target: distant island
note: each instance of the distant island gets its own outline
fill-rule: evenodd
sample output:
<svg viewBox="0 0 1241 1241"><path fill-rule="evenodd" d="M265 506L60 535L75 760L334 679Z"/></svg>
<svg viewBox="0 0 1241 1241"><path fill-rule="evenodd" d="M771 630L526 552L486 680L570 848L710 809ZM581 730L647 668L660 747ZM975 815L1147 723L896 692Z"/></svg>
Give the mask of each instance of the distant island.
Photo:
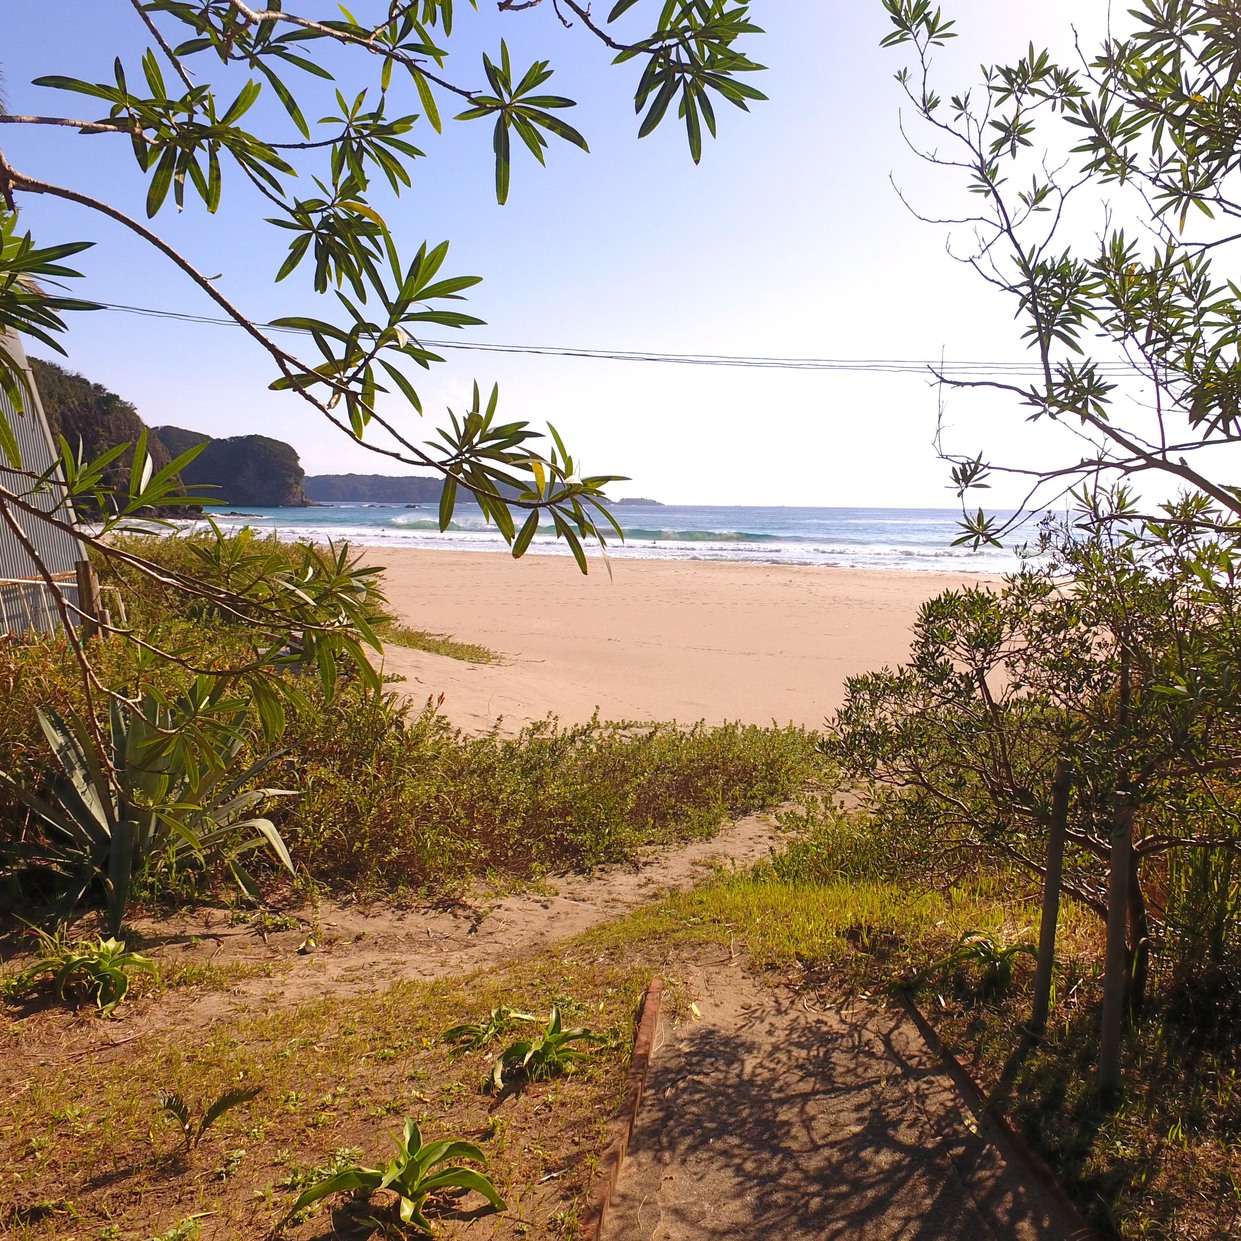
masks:
<svg viewBox="0 0 1241 1241"><path fill-rule="evenodd" d="M439 476L420 475L398 476L354 474L308 475L304 481L305 493L312 502L352 503L423 504L438 504L442 489L442 480Z"/></svg>
<svg viewBox="0 0 1241 1241"><path fill-rule="evenodd" d="M304 489L311 502L320 503L372 503L409 505L438 504L442 488L442 480L439 476L421 475L395 476L351 473L307 476L304 480ZM619 505L663 507L660 501L644 497L625 497L614 502Z"/></svg>

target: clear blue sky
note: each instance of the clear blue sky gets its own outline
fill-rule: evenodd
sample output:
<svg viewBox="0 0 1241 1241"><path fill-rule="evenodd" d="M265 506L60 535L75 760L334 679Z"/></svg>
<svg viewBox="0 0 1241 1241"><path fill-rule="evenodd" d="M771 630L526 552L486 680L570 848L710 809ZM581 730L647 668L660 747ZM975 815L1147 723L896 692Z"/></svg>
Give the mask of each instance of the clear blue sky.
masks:
<svg viewBox="0 0 1241 1241"><path fill-rule="evenodd" d="M450 269L485 277L466 307L488 322L469 333L478 340L615 349L833 357L1016 360L1025 356L1007 303L944 253L945 231L911 219L889 182L890 175L931 211L965 202L951 176L923 169L900 139L895 73L905 55L877 48L888 22L878 0L783 0L754 6L766 34L753 40L752 55L770 68L756 79L771 98L747 115L721 106L721 135L694 168L675 118L648 140L635 139L631 65L616 69L586 31L564 31L548 3L525 13L499 14L484 0L480 13L461 12L451 75L471 86L479 79L477 52L506 37L517 61L548 57L558 72L550 86L581 101L570 120L590 139L591 155L557 143L544 170L518 152L509 204L494 205L489 125L448 124L442 140L421 122L414 189L394 204L375 197L410 254L421 240L451 240ZM473 378L498 383L507 415L556 423L588 471L629 474L617 491L688 503L951 504L946 475L930 448L937 399L925 381L913 377L727 370L455 353L420 382L429 423L447 406L463 407ZM266 357L234 330L103 313L73 317L68 365L130 398L150 424L172 422L219 436L258 431L293 442L308 472L393 472L387 464L345 441L294 397L268 393ZM50 72L108 81L118 51L136 77L146 34L124 0L4 0L2 65L9 111L97 115L93 103L31 86L30 79ZM218 217L193 204L179 218L167 207L158 225L255 318L320 311L305 279L271 283L285 246L256 197L233 175ZM105 301L213 313L210 303L159 257L79 208L27 198L24 221L43 242L89 237L101 243L81 258L83 293ZM1031 40L1066 51L1074 22L1088 36L1101 30L1106 6L1053 0L1037 5L964 0L947 6L963 36L942 56L942 83L953 90L976 82L979 62L1017 57ZM23 171L109 197L139 215L146 185L123 140L11 126L1 134L8 159ZM952 397L947 411L959 448L1031 453L1018 411L1001 398ZM354 57L339 64L341 83L354 88L373 67ZM412 92L398 85L395 111L420 111ZM386 6L367 0L351 7L359 17ZM326 4L302 0L285 7L323 12Z"/></svg>

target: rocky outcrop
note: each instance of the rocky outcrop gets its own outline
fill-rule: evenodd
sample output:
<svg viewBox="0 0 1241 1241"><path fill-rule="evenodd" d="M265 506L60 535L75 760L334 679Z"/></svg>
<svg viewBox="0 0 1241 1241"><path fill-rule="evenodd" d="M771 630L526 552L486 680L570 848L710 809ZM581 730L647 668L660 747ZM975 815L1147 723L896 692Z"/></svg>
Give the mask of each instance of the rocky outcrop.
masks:
<svg viewBox="0 0 1241 1241"><path fill-rule="evenodd" d="M173 426L160 426L155 431L170 451L179 454L198 444L206 444L198 456L181 471L182 480L190 491L198 491L225 504L264 507L301 507L311 502L302 485L305 477L297 452L287 443L260 434L215 439L205 434Z"/></svg>
<svg viewBox="0 0 1241 1241"><path fill-rule="evenodd" d="M304 506L310 502L302 486L304 475L297 452L285 442L257 434L219 439L171 425L148 428L133 405L110 390L54 363L31 358L33 373L52 437L63 436L73 450L89 461L121 443L134 443L145 430L148 450L156 470L195 445L206 444L197 458L179 473L185 488L228 504L270 507ZM105 478L109 485L123 489L127 485L132 449L110 468Z"/></svg>

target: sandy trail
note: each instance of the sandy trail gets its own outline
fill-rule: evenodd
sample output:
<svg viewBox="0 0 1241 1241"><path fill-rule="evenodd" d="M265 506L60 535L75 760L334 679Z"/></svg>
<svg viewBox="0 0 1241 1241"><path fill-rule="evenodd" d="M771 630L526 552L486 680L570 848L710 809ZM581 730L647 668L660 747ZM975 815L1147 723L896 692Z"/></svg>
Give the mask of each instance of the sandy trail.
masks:
<svg viewBox="0 0 1241 1241"><path fill-rule="evenodd" d="M602 1241L741 1241L760 1236L792 1241L1072 1241L1074 1222L984 1120L973 1116L944 1068L902 1011L872 1000L832 1004L761 983L739 958L707 952L669 962L701 1015L676 1026L665 1008L646 1094ZM756 815L733 822L712 840L660 850L637 862L555 879L554 887L450 908L322 905L298 911L304 925L259 937L250 926L228 926L225 911L200 912L170 923L135 924L162 959L184 952L186 961L277 963L276 977L249 977L226 991L163 994L156 1004L128 1005L97 1046L74 1049L74 1059L152 1033L201 1028L240 1012L288 1007L328 995L344 997L378 991L401 979L430 979L509 962L624 915L667 891L695 886L713 865L749 866L769 855L780 834L770 816ZM304 956L297 951L315 915L323 931L319 949ZM31 1054L60 1060L64 1049L46 1047Z"/></svg>
<svg viewBox="0 0 1241 1241"><path fill-rule="evenodd" d="M322 901L316 910L304 905L284 911L297 917L299 926L261 936L249 924L231 925L227 911L201 909L161 922L133 919L132 927L143 936L144 948L164 960L225 965L236 962L279 965L276 977L247 977L226 990L163 996L157 1006L135 1005L122 1010L117 1023L144 1030L205 1023L260 1004L287 1006L330 995L340 997L374 992L401 980L438 978L517 959L538 949L616 919L668 891L691 888L715 866L748 867L768 856L781 834L771 815L757 814L730 823L712 839L655 850L635 863L611 865L591 873L556 876L539 890L441 907L348 906ZM316 921L321 932L317 949L303 956L297 951Z"/></svg>
<svg viewBox="0 0 1241 1241"><path fill-rule="evenodd" d="M702 1016L676 1024L663 1012L647 1088L603 1234L603 1241L744 1241L759 1237L800 1241L1073 1241L1076 1222L1007 1147L1007 1140L990 1122L974 1116L903 1010L874 1001L811 1005L803 995L763 986L735 962L700 966L686 978Z"/></svg>

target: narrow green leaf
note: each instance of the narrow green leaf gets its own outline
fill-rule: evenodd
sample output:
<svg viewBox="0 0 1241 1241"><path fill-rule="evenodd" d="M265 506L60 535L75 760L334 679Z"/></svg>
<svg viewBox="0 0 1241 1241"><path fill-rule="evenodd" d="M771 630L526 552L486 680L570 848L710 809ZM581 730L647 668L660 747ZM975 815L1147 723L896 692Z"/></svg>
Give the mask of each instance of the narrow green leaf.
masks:
<svg viewBox="0 0 1241 1241"><path fill-rule="evenodd" d="M442 125L437 105L430 84L423 73L411 68L411 72L427 119L437 133L442 133Z"/></svg>
<svg viewBox="0 0 1241 1241"><path fill-rule="evenodd" d="M451 522L456 502L458 486L457 480L451 476L445 478L439 506L439 522L441 531L445 531Z"/></svg>
<svg viewBox="0 0 1241 1241"><path fill-rule="evenodd" d="M165 200L173 179L177 161L177 148L169 146L164 150L152 179L146 202L146 210L148 217L154 217L157 213Z"/></svg>
<svg viewBox="0 0 1241 1241"><path fill-rule="evenodd" d="M512 547L512 556L517 559L524 555L538 529L540 515L538 510L534 510L528 516Z"/></svg>
<svg viewBox="0 0 1241 1241"><path fill-rule="evenodd" d="M502 113L496 122L493 140L493 146L495 154L495 176L497 201L501 206L506 203L509 190L510 176L510 143L506 118Z"/></svg>

